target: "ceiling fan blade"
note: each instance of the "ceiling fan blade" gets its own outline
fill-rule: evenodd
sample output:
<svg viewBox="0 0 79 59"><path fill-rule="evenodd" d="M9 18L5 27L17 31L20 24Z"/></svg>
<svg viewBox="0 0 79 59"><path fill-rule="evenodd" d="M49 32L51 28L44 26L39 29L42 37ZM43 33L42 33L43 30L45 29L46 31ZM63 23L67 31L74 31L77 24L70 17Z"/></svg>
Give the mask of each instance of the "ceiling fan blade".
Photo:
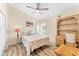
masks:
<svg viewBox="0 0 79 59"><path fill-rule="evenodd" d="M32 9L37 9L29 6L25 6Z"/></svg>
<svg viewBox="0 0 79 59"><path fill-rule="evenodd" d="M41 8L38 10L48 10L48 8Z"/></svg>

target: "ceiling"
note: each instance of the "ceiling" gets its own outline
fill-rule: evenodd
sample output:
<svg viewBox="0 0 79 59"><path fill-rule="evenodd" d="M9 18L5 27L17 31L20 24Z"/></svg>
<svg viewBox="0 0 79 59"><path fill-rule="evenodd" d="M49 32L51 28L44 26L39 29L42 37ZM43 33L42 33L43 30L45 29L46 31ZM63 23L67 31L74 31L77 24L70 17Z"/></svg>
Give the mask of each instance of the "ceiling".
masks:
<svg viewBox="0 0 79 59"><path fill-rule="evenodd" d="M39 20L44 19L48 17L60 15L67 14L65 15L69 15L69 13L72 14L78 14L79 12L79 4L75 3L41 3L40 9L41 8L45 7L44 8L46 7L50 9L47 11L41 11L41 14L37 13L32 14L33 11L34 13L34 10L26 7L27 6L37 7L36 6L36 4L34 3L11 3L8 5L10 5L18 9L31 16L33 16L33 17L38 19Z"/></svg>

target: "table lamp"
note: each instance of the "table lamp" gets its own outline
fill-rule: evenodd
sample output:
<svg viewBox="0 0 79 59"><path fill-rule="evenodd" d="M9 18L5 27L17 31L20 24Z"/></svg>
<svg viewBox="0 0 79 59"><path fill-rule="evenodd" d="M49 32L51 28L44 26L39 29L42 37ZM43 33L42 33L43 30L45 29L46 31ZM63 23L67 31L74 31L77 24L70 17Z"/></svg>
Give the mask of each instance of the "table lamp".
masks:
<svg viewBox="0 0 79 59"><path fill-rule="evenodd" d="M15 32L17 32L17 38L19 38L19 36L20 28L15 28Z"/></svg>

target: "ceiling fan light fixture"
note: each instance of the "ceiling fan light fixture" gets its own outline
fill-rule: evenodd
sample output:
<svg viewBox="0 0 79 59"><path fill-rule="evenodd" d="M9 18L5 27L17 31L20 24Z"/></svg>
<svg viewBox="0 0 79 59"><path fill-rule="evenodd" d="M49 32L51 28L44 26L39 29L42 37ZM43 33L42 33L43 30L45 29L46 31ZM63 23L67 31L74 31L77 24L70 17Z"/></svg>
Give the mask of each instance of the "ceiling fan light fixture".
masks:
<svg viewBox="0 0 79 59"><path fill-rule="evenodd" d="M37 10L35 11L38 13L41 11Z"/></svg>
<svg viewBox="0 0 79 59"><path fill-rule="evenodd" d="M39 13L41 12L39 11L45 11L49 9L47 8L40 8L40 3L37 3L36 6L36 8L30 6L26 6L26 7L36 10L32 13L36 13L34 12Z"/></svg>

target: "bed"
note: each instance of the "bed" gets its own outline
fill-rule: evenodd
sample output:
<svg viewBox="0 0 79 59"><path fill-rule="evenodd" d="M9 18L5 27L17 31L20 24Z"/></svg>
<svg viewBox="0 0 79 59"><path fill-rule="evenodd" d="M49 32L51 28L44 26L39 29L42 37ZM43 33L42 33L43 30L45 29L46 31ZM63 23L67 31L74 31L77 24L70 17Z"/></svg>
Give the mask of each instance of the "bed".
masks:
<svg viewBox="0 0 79 59"><path fill-rule="evenodd" d="M27 55L31 55L29 54L34 51L36 49L45 45L50 45L50 41L48 36L46 35L41 35L35 34L37 35L24 35L22 36L22 40L23 44L26 49L27 53Z"/></svg>

